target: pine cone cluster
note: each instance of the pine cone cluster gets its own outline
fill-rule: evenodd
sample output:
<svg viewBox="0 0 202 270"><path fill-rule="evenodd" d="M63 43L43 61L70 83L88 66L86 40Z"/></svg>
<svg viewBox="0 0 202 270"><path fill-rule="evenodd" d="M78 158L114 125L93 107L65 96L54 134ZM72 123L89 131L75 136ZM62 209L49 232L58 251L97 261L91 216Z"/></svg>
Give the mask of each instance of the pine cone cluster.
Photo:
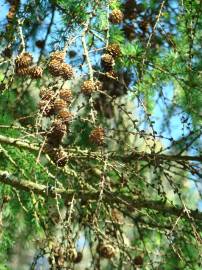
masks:
<svg viewBox="0 0 202 270"><path fill-rule="evenodd" d="M63 268L67 269L67 262L71 262L75 264L78 263L80 263L83 257L83 254L75 249L73 248L65 248L64 244L58 243L57 241L57 243L53 245L50 251L51 258L50 256L49 260L50 264L54 264L54 269L55 267L58 269L63 269ZM54 257L54 262L52 260Z"/></svg>
<svg viewBox="0 0 202 270"><path fill-rule="evenodd" d="M73 71L72 67L64 62L65 58L65 53L62 51L56 51L51 54L50 59L49 66L48 64L49 71L52 75L56 77L59 76L66 80L68 80L72 78L73 76Z"/></svg>
<svg viewBox="0 0 202 270"><path fill-rule="evenodd" d="M97 127L93 130L91 131L93 132L91 132L89 137L91 142L97 145L101 145L103 144L105 135L104 130L102 127Z"/></svg>
<svg viewBox="0 0 202 270"><path fill-rule="evenodd" d="M115 251L114 247L110 244L104 243L102 243L97 246L97 251L101 258L102 257L108 259L110 259L115 256Z"/></svg>
<svg viewBox="0 0 202 270"><path fill-rule="evenodd" d="M109 17L109 21L113 24L120 24L123 20L124 15L123 15L122 11L118 9L114 9L111 13Z"/></svg>
<svg viewBox="0 0 202 270"><path fill-rule="evenodd" d="M22 76L29 76L33 79L37 79L42 77L43 71L41 67L37 66L31 66L33 61L33 59L32 55L27 52L25 52L16 57L15 62L15 70L17 75Z"/></svg>
<svg viewBox="0 0 202 270"><path fill-rule="evenodd" d="M72 119L72 113L66 108L70 105L72 97L72 93L70 89L65 88L58 90L57 87L53 87L52 89L48 89L44 88L41 89L40 94L41 100L39 104L39 108L43 116L48 117L53 117L54 115L54 120L51 125L49 129L46 133L46 143L44 148L44 152L46 152L57 166L62 167L66 165L67 160L67 156L65 152L60 148L64 135L68 133L69 124ZM59 90L55 94L55 91Z"/></svg>
<svg viewBox="0 0 202 270"><path fill-rule="evenodd" d="M54 106L53 102L54 98L54 91L51 90L46 88L42 88L39 95L41 99L39 103L39 109L40 111L44 117L49 117L53 115L54 113Z"/></svg>

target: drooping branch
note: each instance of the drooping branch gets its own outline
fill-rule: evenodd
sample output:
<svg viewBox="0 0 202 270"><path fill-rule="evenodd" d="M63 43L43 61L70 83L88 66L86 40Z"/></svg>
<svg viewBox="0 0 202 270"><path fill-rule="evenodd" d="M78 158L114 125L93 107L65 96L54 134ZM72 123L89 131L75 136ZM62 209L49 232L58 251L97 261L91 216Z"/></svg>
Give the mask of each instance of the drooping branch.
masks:
<svg viewBox="0 0 202 270"><path fill-rule="evenodd" d="M149 161L153 160L155 162L164 161L162 160L169 161L193 161L202 162L202 156L174 155L170 155L154 153L136 152L133 153L125 155L118 155L114 153L109 154L109 158L110 158L116 161L116 160L121 161L125 163L129 163L135 161ZM11 145L24 149L32 151L39 151L40 147L31 143L15 138L0 135L0 143L8 144ZM80 159L88 157L89 158L93 158L93 159L97 157L100 158L100 153L95 152L91 152L90 156L88 151L77 148L76 149L68 148L67 151L71 154L71 158L76 159Z"/></svg>
<svg viewBox="0 0 202 270"><path fill-rule="evenodd" d="M188 220L190 215L192 217L196 220L202 221L202 213L200 213L196 210L189 210L182 208L173 206L167 203L164 203L161 201L143 200L124 195L124 194L115 193L104 190L103 193L103 200L112 205L114 204L118 205L122 205L131 211L133 211L136 209L149 209L154 210L162 214L167 215L171 215L180 216ZM95 200L96 201L100 193L96 191L88 191L83 190L79 191L71 189L67 190L60 188L55 188L48 186L48 187L42 184L36 183L32 181L28 181L21 179L20 180L6 171L0 171L0 182L15 188L22 191L31 192L40 195L44 197L49 197L47 196L53 197L60 196L67 201L72 199L73 195L75 198L85 200L86 202ZM189 211L189 216L187 215L187 211Z"/></svg>
<svg viewBox="0 0 202 270"><path fill-rule="evenodd" d="M6 136L0 135L0 143L2 143L15 146L19 148L20 148L33 151L38 151L39 149L38 147L26 141L20 140L19 139Z"/></svg>

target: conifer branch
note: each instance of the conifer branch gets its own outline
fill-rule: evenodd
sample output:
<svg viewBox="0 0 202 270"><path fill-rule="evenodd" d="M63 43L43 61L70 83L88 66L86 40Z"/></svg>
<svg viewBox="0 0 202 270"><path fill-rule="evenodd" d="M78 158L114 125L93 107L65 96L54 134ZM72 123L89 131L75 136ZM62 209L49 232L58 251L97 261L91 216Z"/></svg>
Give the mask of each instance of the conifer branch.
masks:
<svg viewBox="0 0 202 270"><path fill-rule="evenodd" d="M187 208L186 210L183 208L171 206L170 204L159 201L146 200L142 200L121 194L122 195L104 190L103 193L103 201L105 201L109 204L123 205L131 211L133 211L136 209L142 209L142 208L154 210L166 216L168 215L181 216L186 219L191 219L188 217L190 216L197 220L202 221L202 214L196 210L189 210L189 216L187 214ZM28 192L32 192L38 195L45 197L55 197L59 195L67 201L71 200L74 195L78 199L83 199L84 201L88 201L97 200L98 196L99 196L99 192L93 191L87 191L67 190L60 188L47 187L45 185L21 179L20 180L6 171L0 171L0 182L7 185L11 186L19 190Z"/></svg>

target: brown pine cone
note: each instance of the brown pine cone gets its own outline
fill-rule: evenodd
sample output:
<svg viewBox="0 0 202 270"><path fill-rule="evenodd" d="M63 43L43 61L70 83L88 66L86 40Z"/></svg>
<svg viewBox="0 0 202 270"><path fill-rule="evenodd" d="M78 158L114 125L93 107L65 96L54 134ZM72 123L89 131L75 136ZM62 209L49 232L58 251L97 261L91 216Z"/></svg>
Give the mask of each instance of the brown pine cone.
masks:
<svg viewBox="0 0 202 270"><path fill-rule="evenodd" d="M73 76L73 70L71 66L68 64L64 63L62 64L61 65L61 77L62 75L63 79L68 80L72 78Z"/></svg>
<svg viewBox="0 0 202 270"><path fill-rule="evenodd" d="M64 73L63 72L61 68L61 64L60 61L59 61L56 59L52 60L51 60L48 65L49 73L50 71L51 75L56 76L54 77L60 76Z"/></svg>
<svg viewBox="0 0 202 270"><path fill-rule="evenodd" d="M9 23L11 23L13 20L15 16L15 13L17 12L13 12L9 10L9 11L6 17Z"/></svg>
<svg viewBox="0 0 202 270"><path fill-rule="evenodd" d="M11 58L12 54L12 47L11 46L7 46L2 52L2 55L5 57Z"/></svg>
<svg viewBox="0 0 202 270"><path fill-rule="evenodd" d="M52 52L50 56L51 61L57 61L61 63L64 62L65 56L65 52L63 51L54 51L56 52Z"/></svg>
<svg viewBox="0 0 202 270"><path fill-rule="evenodd" d="M86 95L89 95L95 91L96 89L95 83L91 80L87 80L83 82L81 86L81 92Z"/></svg>
<svg viewBox="0 0 202 270"><path fill-rule="evenodd" d="M102 65L107 71L112 69L115 64L115 62L113 56L109 54L103 54L101 58L101 63Z"/></svg>
<svg viewBox="0 0 202 270"><path fill-rule="evenodd" d="M54 96L54 92L51 90L44 88L43 87L40 91L39 95L41 99L45 100L49 100L53 98Z"/></svg>
<svg viewBox="0 0 202 270"><path fill-rule="evenodd" d="M134 264L139 266L143 265L143 261L144 263L143 258L142 256L136 256L134 259Z"/></svg>
<svg viewBox="0 0 202 270"><path fill-rule="evenodd" d="M53 159L54 163L58 165L58 167L64 167L66 164L68 160L67 154L62 150L60 149L55 151Z"/></svg>
<svg viewBox="0 0 202 270"><path fill-rule="evenodd" d="M51 126L51 128L47 136L47 142L48 144L53 146L54 147L59 147L59 146L61 143L62 139L65 134L67 130L67 129L66 125L62 123L63 122L59 120L55 120Z"/></svg>
<svg viewBox="0 0 202 270"><path fill-rule="evenodd" d="M16 67L19 68L23 67L24 68L30 66L32 63L33 59L32 55L27 52L25 52L16 57L15 62Z"/></svg>
<svg viewBox="0 0 202 270"><path fill-rule="evenodd" d="M105 137L104 129L101 127L96 127L91 133L89 137L91 142L98 145L102 145L104 141L104 135Z"/></svg>
<svg viewBox="0 0 202 270"><path fill-rule="evenodd" d="M21 76L25 76L29 75L30 69L26 67L19 67L21 68L16 68L15 71L17 75Z"/></svg>
<svg viewBox="0 0 202 270"><path fill-rule="evenodd" d="M42 77L43 71L41 67L37 66L34 66L30 68L29 71L29 75L30 75L32 79L37 79Z"/></svg>
<svg viewBox="0 0 202 270"><path fill-rule="evenodd" d="M108 53L114 57L114 58L120 55L121 52L119 44L113 43L114 44L109 44L107 48L107 53Z"/></svg>
<svg viewBox="0 0 202 270"><path fill-rule="evenodd" d="M77 252L77 256L76 257L73 261L73 263L75 263L76 264L81 262L83 257L83 254L81 252Z"/></svg>
<svg viewBox="0 0 202 270"><path fill-rule="evenodd" d="M54 109L55 113L57 113L61 110L66 108L67 107L67 103L62 99L59 98L55 100L54 105Z"/></svg>
<svg viewBox="0 0 202 270"><path fill-rule="evenodd" d="M97 248L97 251L100 256L107 259L110 259L115 256L115 250L113 246L109 244L105 243L101 243L103 244L99 244Z"/></svg>
<svg viewBox="0 0 202 270"><path fill-rule="evenodd" d="M59 94L60 98L67 102L67 103L71 103L70 102L72 98L72 93L70 89L62 88L64 89L61 89Z"/></svg>
<svg viewBox="0 0 202 270"><path fill-rule="evenodd" d="M43 116L48 117L52 116L54 113L53 105L52 102L45 100L41 100L39 103L39 109Z"/></svg>
<svg viewBox="0 0 202 270"><path fill-rule="evenodd" d="M120 12L122 11L118 9L114 9L110 15L109 17L109 21L113 24L118 24L122 22L123 21L123 17L124 17L122 12Z"/></svg>
<svg viewBox="0 0 202 270"><path fill-rule="evenodd" d="M37 40L35 43L35 44L38 48L43 49L45 45L45 41L43 40Z"/></svg>
<svg viewBox="0 0 202 270"><path fill-rule="evenodd" d="M58 116L62 121L62 122L67 124L68 123L71 121L73 116L71 112L70 113L67 109L63 109L58 112Z"/></svg>

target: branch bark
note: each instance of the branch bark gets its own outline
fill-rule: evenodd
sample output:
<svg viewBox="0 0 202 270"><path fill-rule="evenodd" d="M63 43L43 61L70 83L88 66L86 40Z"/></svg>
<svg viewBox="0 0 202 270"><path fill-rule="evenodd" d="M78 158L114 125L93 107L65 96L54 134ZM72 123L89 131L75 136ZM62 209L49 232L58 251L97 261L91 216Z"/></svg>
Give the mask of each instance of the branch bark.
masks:
<svg viewBox="0 0 202 270"><path fill-rule="evenodd" d="M149 161L153 160L158 162L163 160L170 161L193 161L202 162L202 156L193 156L183 155L185 156L178 155L154 154L147 153L143 152L137 152L126 155L118 155L113 153L109 154L109 158L113 159L114 160L118 160L123 162L128 163L135 161ZM32 151L39 151L39 146L33 144L26 141L22 141L22 140L1 135L0 136L0 143L8 144L11 145L24 149ZM86 157L90 158L94 158L99 157L100 159L100 154L96 152L92 152L91 151L90 156L88 151L79 149L74 149L68 148L67 152L73 155L70 156L73 158L83 159L82 158L86 159Z"/></svg>
<svg viewBox="0 0 202 270"><path fill-rule="evenodd" d="M175 206L175 207L167 203L164 203L161 201L143 200L124 195L119 193L115 193L104 190L103 195L103 200L109 204L113 204L122 205L131 211L135 211L135 209L149 209L154 210L164 215L171 215L180 216L184 218L189 220L189 217L190 216L197 220L202 222L202 214L196 210L188 210L189 212L189 216L187 214L187 209L182 208ZM86 201L90 201L94 200L96 201L99 196L99 192L93 191L86 191L68 190L57 188L51 188L46 186L42 184L36 183L32 181L27 181L22 179L18 179L14 176L5 171L0 170L0 182L7 185L11 186L19 190L28 192L32 192L38 195L45 197L54 197L59 195L67 201L70 200L71 202L73 195L78 199L82 199Z"/></svg>

